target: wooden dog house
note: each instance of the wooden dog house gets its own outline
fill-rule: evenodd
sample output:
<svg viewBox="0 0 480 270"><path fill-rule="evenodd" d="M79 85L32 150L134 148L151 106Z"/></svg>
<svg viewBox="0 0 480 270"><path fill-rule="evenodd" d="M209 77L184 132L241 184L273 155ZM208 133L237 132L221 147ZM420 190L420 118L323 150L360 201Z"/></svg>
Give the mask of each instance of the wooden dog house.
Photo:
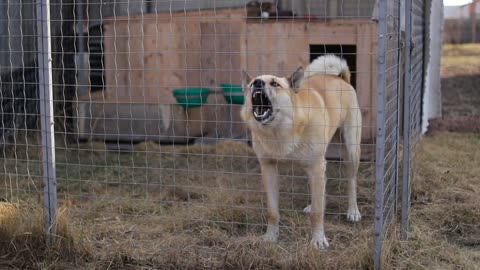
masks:
<svg viewBox="0 0 480 270"><path fill-rule="evenodd" d="M104 22L105 87L102 93L91 94L79 103L79 113L90 113L88 117L93 118L96 110L126 113L131 108L141 107L132 111L140 114L117 120L116 127L93 125L88 119L78 126L80 136L96 137L99 133L105 140L111 136L119 140L137 138L153 138L163 141L175 141L202 136L224 135L226 114L230 114L228 120L233 124L233 133L242 135L246 132L239 116L239 106L234 105L228 110L219 86L223 83L241 84L241 71L245 69L252 74L275 74L281 76L289 75L300 66L304 67L320 53L339 53L347 60L353 73L363 117L363 142L371 145L375 136L376 79L377 23L369 19L308 19L304 18L286 19L247 19L245 9L230 10L197 11L112 18ZM183 111L176 103L171 90L185 87L207 87L215 91L204 106ZM162 119L162 125L152 128L150 124L135 124L137 131L132 126L132 121L142 121L148 114ZM151 109L157 110L160 103L164 115L147 112ZM106 115L97 117L104 119Z"/></svg>

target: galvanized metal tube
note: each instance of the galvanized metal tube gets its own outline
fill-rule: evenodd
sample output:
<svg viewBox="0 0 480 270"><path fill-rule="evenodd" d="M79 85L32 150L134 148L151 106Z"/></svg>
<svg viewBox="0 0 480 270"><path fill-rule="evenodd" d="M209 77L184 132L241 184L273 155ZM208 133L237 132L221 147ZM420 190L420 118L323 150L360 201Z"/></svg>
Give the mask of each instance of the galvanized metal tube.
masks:
<svg viewBox="0 0 480 270"><path fill-rule="evenodd" d="M405 13L405 66L403 103L403 159L402 194L401 225L401 236L404 240L408 238L408 222L410 203L410 99L411 61L412 23L411 15L412 11L412 0L406 0L405 7L406 12Z"/></svg>
<svg viewBox="0 0 480 270"><path fill-rule="evenodd" d="M43 194L45 223L45 228L47 235L47 244L51 244L56 231L55 223L57 202L56 185L55 156L54 125L53 102L52 71L51 41L50 24L50 0L38 0L36 4L37 23L38 61L39 83L40 110L42 142L42 154L44 190Z"/></svg>
<svg viewBox="0 0 480 270"><path fill-rule="evenodd" d="M374 259L374 265L375 269L380 269L382 245L383 244L384 228L383 220L384 208L384 184L385 162L385 116L386 82L386 60L387 38L387 0L379 0L378 3L379 26L378 41L378 62L377 67L378 71L377 82L377 105L376 128L376 147L375 170L375 209L374 232L375 236Z"/></svg>

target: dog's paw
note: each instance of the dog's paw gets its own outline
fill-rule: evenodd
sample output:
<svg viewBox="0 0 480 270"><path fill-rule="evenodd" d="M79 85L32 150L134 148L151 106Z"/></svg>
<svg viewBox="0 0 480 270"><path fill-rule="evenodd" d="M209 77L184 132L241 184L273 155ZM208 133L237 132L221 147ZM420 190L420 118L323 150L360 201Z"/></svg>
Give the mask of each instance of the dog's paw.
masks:
<svg viewBox="0 0 480 270"><path fill-rule="evenodd" d="M263 240L269 242L277 242L279 233L279 231L278 227L274 227L270 228L267 228L267 231L262 237Z"/></svg>
<svg viewBox="0 0 480 270"><path fill-rule="evenodd" d="M357 222L361 220L361 215L358 209L358 207L351 207L353 208L349 208L347 214L347 218L348 220L353 222Z"/></svg>
<svg viewBox="0 0 480 270"><path fill-rule="evenodd" d="M312 237L311 244L313 248L319 249L324 250L322 249L327 249L329 246L329 244L327 240L323 231L319 231L321 232L314 233Z"/></svg>
<svg viewBox="0 0 480 270"><path fill-rule="evenodd" d="M267 233L269 232L265 233L262 237L263 240L267 242L269 242L276 243L278 239L278 236L271 233Z"/></svg>
<svg viewBox="0 0 480 270"><path fill-rule="evenodd" d="M311 205L309 205L303 209L303 212L307 214L310 214L311 212Z"/></svg>

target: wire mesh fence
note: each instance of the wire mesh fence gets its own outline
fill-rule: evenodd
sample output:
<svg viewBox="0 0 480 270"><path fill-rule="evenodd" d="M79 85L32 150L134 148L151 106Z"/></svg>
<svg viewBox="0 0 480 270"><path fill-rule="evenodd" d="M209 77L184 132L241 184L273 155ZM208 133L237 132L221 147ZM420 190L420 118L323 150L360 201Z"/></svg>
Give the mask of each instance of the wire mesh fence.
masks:
<svg viewBox="0 0 480 270"><path fill-rule="evenodd" d="M400 29L400 1L379 2L379 32L378 61L377 117L376 141L375 200L375 239L376 247L374 256L376 265L380 265L382 240L386 237L389 228L397 212L398 186L398 161L400 117L399 116L401 90L400 92L401 79L400 75L402 38Z"/></svg>
<svg viewBox="0 0 480 270"><path fill-rule="evenodd" d="M405 90L406 92L404 104L404 113L403 148L403 165L402 226L402 234L403 238L407 238L411 188L410 182L415 151L416 146L419 141L422 127L421 119L422 115L422 94L425 83L424 81L426 64L425 61L425 53L426 47L424 43L425 38L426 12L426 7L429 1L408 1L406 8L408 14L405 18L412 23L406 25L406 37L407 41L411 41L406 44L406 67L404 80L406 86Z"/></svg>
<svg viewBox="0 0 480 270"><path fill-rule="evenodd" d="M380 268L382 244L398 213L400 187L399 166L403 160L402 222L406 232L410 174L414 147L419 138L423 72L424 1L287 1L128 1L34 0L18 2L1 2L0 8L7 16L1 18L1 95L3 174L2 200L6 203L37 203L38 194L43 194L47 227L54 234L55 208L67 207L71 216L71 227L81 231L98 254L119 253L139 261L148 261L156 266L171 262L169 256L175 256L175 265L182 267L241 265L224 254L246 247L263 254L252 242L267 230L267 240L280 231L278 256L290 260L321 232L323 236L320 246L357 253L368 242L373 265ZM301 67L311 72L310 62L329 53L344 59L351 75L346 79L342 62L321 62L319 74L300 77L297 88L294 70ZM342 266L344 256L331 252L329 263ZM265 261L252 255L248 258L260 268ZM251 80L243 81L242 70L252 75ZM326 178L326 193L319 191ZM335 71L329 71L326 64L332 64ZM303 209L312 203L311 213ZM267 73L276 77L256 77ZM403 158L399 151L403 141Z"/></svg>

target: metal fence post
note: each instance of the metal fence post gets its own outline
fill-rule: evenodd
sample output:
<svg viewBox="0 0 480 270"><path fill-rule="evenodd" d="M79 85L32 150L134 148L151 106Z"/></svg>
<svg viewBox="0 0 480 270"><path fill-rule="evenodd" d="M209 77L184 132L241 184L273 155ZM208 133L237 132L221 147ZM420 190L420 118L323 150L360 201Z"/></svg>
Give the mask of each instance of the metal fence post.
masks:
<svg viewBox="0 0 480 270"><path fill-rule="evenodd" d="M405 63L404 86L403 123L403 163L402 192L401 226L401 235L402 239L408 239L408 219L410 204L410 99L411 61L412 23L411 19L412 5L412 0L406 0L405 9Z"/></svg>
<svg viewBox="0 0 480 270"><path fill-rule="evenodd" d="M52 70L51 44L50 23L50 0L37 0L36 5L37 22L38 56L39 88L42 147L43 178L44 188L44 205L45 227L47 235L47 242L52 244L53 236L56 232L55 224L57 200L56 187L55 155L54 126L53 103Z"/></svg>
<svg viewBox="0 0 480 270"><path fill-rule="evenodd" d="M395 168L395 184L394 182L395 196L394 205L393 218L396 223L397 219L398 211L399 189L399 168L400 160L399 162L400 144L400 140L401 106L400 89L401 91L402 84L401 80L402 76L402 55L402 46L401 21L401 7L402 5L399 0L398 5L398 12L397 14L398 18L398 22L396 31L397 37L397 62L398 60L397 69L397 93L396 97L397 107L397 119L395 139Z"/></svg>
<svg viewBox="0 0 480 270"><path fill-rule="evenodd" d="M376 138L375 178L375 213L374 230L375 238L374 261L374 265L375 269L380 269L382 248L384 232L384 220L383 216L384 206L384 185L385 163L385 121L386 77L386 59L387 37L387 19L386 15L387 11L387 0L379 0L378 5L379 25L378 48L378 55L377 100Z"/></svg>

